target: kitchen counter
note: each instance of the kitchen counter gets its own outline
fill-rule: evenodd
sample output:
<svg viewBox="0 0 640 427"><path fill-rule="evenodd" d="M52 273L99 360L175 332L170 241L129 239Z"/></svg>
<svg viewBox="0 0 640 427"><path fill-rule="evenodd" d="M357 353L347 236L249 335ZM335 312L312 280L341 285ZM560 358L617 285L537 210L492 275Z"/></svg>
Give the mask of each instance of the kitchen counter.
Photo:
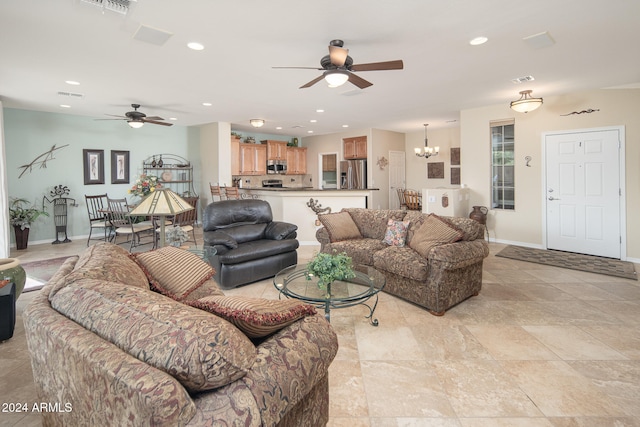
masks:
<svg viewBox="0 0 640 427"><path fill-rule="evenodd" d="M292 223L298 226L298 239L301 245L318 245L315 233L319 227L316 223L318 214L308 205L312 204L317 209L323 209L321 213L338 212L344 208L351 207L366 208L371 201L373 194L377 189L323 189L308 187L285 187L280 188L268 187L239 189L240 193L250 197L257 197L270 203L274 220Z"/></svg>
<svg viewBox="0 0 640 427"><path fill-rule="evenodd" d="M379 190L378 188L358 189L325 189L310 187L259 187L257 188L242 188L239 190L244 190L248 192L253 191L270 191L274 192L281 191L318 191L322 192L335 191L341 191L345 192L354 191L375 191Z"/></svg>

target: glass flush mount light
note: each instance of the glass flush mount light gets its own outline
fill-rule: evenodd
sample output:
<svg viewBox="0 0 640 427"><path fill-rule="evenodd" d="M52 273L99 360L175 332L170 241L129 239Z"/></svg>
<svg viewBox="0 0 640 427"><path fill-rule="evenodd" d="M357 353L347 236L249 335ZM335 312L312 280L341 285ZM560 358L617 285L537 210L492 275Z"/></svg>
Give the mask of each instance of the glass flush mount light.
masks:
<svg viewBox="0 0 640 427"><path fill-rule="evenodd" d="M543 98L535 98L531 97L532 90L526 90L520 92L521 97L517 100L510 103L510 108L517 112L526 113L535 110L543 104Z"/></svg>
<svg viewBox="0 0 640 427"><path fill-rule="evenodd" d="M326 82L328 83L329 87L338 87L342 85L348 81L349 75L347 71L343 70L326 70L323 75Z"/></svg>
<svg viewBox="0 0 640 427"><path fill-rule="evenodd" d="M424 124L424 149L418 147L414 149L416 156L420 157L424 157L426 159L433 156L437 156L439 153L439 146L433 147L433 148L428 146L427 132L427 128L428 124Z"/></svg>
<svg viewBox="0 0 640 427"><path fill-rule="evenodd" d="M254 127L258 128L263 126L265 124L265 120L261 119L251 119L250 122L250 124Z"/></svg>

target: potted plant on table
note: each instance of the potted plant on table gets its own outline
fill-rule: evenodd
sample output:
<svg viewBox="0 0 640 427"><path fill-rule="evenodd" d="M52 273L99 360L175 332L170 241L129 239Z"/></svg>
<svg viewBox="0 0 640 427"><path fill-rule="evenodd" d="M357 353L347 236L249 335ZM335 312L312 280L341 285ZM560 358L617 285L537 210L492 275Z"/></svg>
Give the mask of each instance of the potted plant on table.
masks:
<svg viewBox="0 0 640 427"><path fill-rule="evenodd" d="M16 246L18 250L26 249L27 245L30 226L35 220L41 216L50 216L44 209L40 210L33 205L29 206L29 201L22 198L11 198L9 209L10 223L14 227Z"/></svg>
<svg viewBox="0 0 640 427"><path fill-rule="evenodd" d="M318 281L318 287L325 290L329 284L336 280L343 280L356 277L353 269L352 260L345 252L336 254L318 253L307 265L306 279L310 281L312 277L316 277Z"/></svg>

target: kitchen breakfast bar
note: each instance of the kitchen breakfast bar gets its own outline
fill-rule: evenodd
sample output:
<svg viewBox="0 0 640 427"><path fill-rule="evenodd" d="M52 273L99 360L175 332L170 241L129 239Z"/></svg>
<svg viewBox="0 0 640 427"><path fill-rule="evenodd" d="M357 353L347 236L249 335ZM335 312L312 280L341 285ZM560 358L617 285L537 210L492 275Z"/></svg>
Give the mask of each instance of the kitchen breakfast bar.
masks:
<svg viewBox="0 0 640 427"><path fill-rule="evenodd" d="M255 197L267 201L271 206L274 220L289 222L298 225L298 239L301 245L313 245L318 243L315 237L316 230L320 227L316 224L317 217L316 211L330 208L330 212L334 213L348 207L355 207L366 208L372 196L372 192L378 189L325 189L290 187L282 188L241 188L240 192L244 198ZM330 213L326 209L319 214Z"/></svg>

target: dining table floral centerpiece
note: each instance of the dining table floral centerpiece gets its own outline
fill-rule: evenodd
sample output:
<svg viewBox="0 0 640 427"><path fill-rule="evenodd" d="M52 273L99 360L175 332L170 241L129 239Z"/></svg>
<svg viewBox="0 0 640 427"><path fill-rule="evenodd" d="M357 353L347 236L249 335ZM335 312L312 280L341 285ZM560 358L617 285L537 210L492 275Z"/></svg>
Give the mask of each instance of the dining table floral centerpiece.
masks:
<svg viewBox="0 0 640 427"><path fill-rule="evenodd" d="M141 197L143 198L153 192L157 189L163 187L159 181L157 176L142 174L137 178L132 188L128 190L128 193L132 195Z"/></svg>

